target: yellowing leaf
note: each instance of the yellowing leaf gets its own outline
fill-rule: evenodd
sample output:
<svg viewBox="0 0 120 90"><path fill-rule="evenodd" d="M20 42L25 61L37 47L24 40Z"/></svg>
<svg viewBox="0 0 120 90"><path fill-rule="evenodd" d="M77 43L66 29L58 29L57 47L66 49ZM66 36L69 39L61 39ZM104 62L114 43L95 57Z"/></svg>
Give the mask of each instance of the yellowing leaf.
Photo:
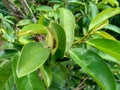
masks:
<svg viewBox="0 0 120 90"><path fill-rule="evenodd" d="M97 31L96 33L102 36L106 39L116 40L113 36L108 33L104 31Z"/></svg>

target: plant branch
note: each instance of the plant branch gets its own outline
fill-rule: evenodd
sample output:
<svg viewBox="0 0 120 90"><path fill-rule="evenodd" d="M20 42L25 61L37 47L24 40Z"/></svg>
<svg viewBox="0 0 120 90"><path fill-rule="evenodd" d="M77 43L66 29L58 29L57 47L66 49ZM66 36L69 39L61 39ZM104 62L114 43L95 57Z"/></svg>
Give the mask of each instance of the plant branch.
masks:
<svg viewBox="0 0 120 90"><path fill-rule="evenodd" d="M87 77L85 78L84 79L74 90L80 90L84 88L86 86L84 85L83 85L88 78Z"/></svg>
<svg viewBox="0 0 120 90"><path fill-rule="evenodd" d="M22 0L21 2L24 2L24 5L26 8L31 14L33 18L33 20L36 24L36 20L37 21L33 13L26 0Z"/></svg>
<svg viewBox="0 0 120 90"><path fill-rule="evenodd" d="M13 1L14 0L3 0L3 2L6 7L11 14L19 18L24 17L25 16L23 12L20 10L19 9L15 4Z"/></svg>
<svg viewBox="0 0 120 90"><path fill-rule="evenodd" d="M21 15L19 15L11 12L11 13L7 11L0 9L1 12L12 15L16 17L23 18L25 18Z"/></svg>

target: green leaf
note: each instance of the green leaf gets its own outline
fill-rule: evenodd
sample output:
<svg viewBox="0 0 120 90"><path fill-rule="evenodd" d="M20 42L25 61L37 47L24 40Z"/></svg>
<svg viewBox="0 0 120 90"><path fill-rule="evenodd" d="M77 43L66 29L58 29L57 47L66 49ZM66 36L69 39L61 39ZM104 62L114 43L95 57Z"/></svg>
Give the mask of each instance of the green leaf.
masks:
<svg viewBox="0 0 120 90"><path fill-rule="evenodd" d="M45 66L41 66L40 69L41 74L44 81L48 89L49 85L50 86L52 79L52 72L50 68L50 67Z"/></svg>
<svg viewBox="0 0 120 90"><path fill-rule="evenodd" d="M22 49L20 58L19 59L17 65L17 73L18 77L21 77L26 75L34 71L38 68L43 65L49 56L50 52L50 49L46 48L45 49L42 45L41 47L41 44L36 42L33 42L26 44Z"/></svg>
<svg viewBox="0 0 120 90"><path fill-rule="evenodd" d="M36 10L45 11L45 12L52 11L53 11L52 7L47 6L43 5L41 5L37 7Z"/></svg>
<svg viewBox="0 0 120 90"><path fill-rule="evenodd" d="M6 41L7 42L3 41L2 40L2 45L0 46L0 50L11 49L15 48L13 47L15 46L11 43Z"/></svg>
<svg viewBox="0 0 120 90"><path fill-rule="evenodd" d="M15 40L14 41L15 38L13 34L9 35L11 34L4 33L2 36L3 38L9 42L14 42Z"/></svg>
<svg viewBox="0 0 120 90"><path fill-rule="evenodd" d="M12 81L14 80L12 79L12 69L11 69L11 62L8 62L7 64L4 65L3 66L2 68L0 68L0 90L7 90L6 88L8 88L8 90L11 90L13 83ZM9 86L8 86L8 83L9 83ZM12 80L12 81L11 80Z"/></svg>
<svg viewBox="0 0 120 90"><path fill-rule="evenodd" d="M43 25L39 24L31 24L29 25L28 25L22 28L22 30L18 32L18 36L22 36L27 34L27 35L40 34L47 34L48 33L48 29Z"/></svg>
<svg viewBox="0 0 120 90"><path fill-rule="evenodd" d="M0 19L3 19L3 15L4 14L0 13Z"/></svg>
<svg viewBox="0 0 120 90"><path fill-rule="evenodd" d="M89 29L90 30L91 30L99 26L106 20L115 15L120 13L120 8L109 8L105 10L104 10L100 13L94 18L93 19L90 24ZM111 14L111 12L112 12L112 13Z"/></svg>
<svg viewBox="0 0 120 90"><path fill-rule="evenodd" d="M111 30L119 34L120 34L120 28L114 25L108 24L110 25L105 26L104 28L108 30Z"/></svg>
<svg viewBox="0 0 120 90"><path fill-rule="evenodd" d="M26 44L30 42L34 42L35 41L31 35L25 35L20 37L19 37L18 41L20 42L18 43L25 44Z"/></svg>
<svg viewBox="0 0 120 90"><path fill-rule="evenodd" d="M108 4L103 3L99 3L98 6L98 7L100 10L104 10L107 9L112 7Z"/></svg>
<svg viewBox="0 0 120 90"><path fill-rule="evenodd" d="M74 35L75 23L75 18L71 11L68 10L63 8L61 8L59 9L60 13L60 17L59 15L60 19L60 25L64 28L66 36L66 48L65 52L69 52L68 51L71 47L74 39Z"/></svg>
<svg viewBox="0 0 120 90"><path fill-rule="evenodd" d="M120 64L120 60L117 59L108 54L105 53L97 49L92 49L92 51L93 51L99 55L102 59L114 62Z"/></svg>
<svg viewBox="0 0 120 90"><path fill-rule="evenodd" d="M101 23L102 24L94 28L94 30L92 30L93 33L97 31L102 29L104 27L110 23L108 22L110 21L106 20L105 21Z"/></svg>
<svg viewBox="0 0 120 90"><path fill-rule="evenodd" d="M14 57L14 55L17 51L13 49L7 49L5 50L0 50L0 59L11 58L13 55Z"/></svg>
<svg viewBox="0 0 120 90"><path fill-rule="evenodd" d="M44 26L45 17L46 16L42 15L38 18L40 19L36 22L39 24L43 24Z"/></svg>
<svg viewBox="0 0 120 90"><path fill-rule="evenodd" d="M117 89L115 90L119 90L120 88L120 83L116 83L118 84L116 85Z"/></svg>
<svg viewBox="0 0 120 90"><path fill-rule="evenodd" d="M19 54L18 52L13 59L13 63L12 66L13 73L17 88L17 90L46 90L45 87L45 86L42 81L38 75L38 73L36 72L34 72L23 77L19 78L17 76L16 72L17 62L20 55Z"/></svg>
<svg viewBox="0 0 120 90"><path fill-rule="evenodd" d="M15 84L14 79L12 74L11 78L10 76L9 79L6 83L2 90L14 90L15 86Z"/></svg>
<svg viewBox="0 0 120 90"><path fill-rule="evenodd" d="M103 0L103 2L107 2L111 4L112 6L117 5L115 6L119 6L119 2L116 0Z"/></svg>
<svg viewBox="0 0 120 90"><path fill-rule="evenodd" d="M76 63L84 69L88 74L89 75L93 78L102 89L103 90L116 90L115 80L114 79L112 74L110 70L103 60L102 60L100 56L99 56L95 53L89 50L81 48L74 48L70 50L69 53L71 57L75 62Z"/></svg>
<svg viewBox="0 0 120 90"><path fill-rule="evenodd" d="M22 19L24 20L20 20L16 25L17 26L22 26L27 25L31 23L32 23L32 21L28 19Z"/></svg>
<svg viewBox="0 0 120 90"><path fill-rule="evenodd" d="M13 21L6 19L4 19L5 21L13 25L15 25Z"/></svg>
<svg viewBox="0 0 120 90"><path fill-rule="evenodd" d="M66 43L66 39L64 29L59 25L55 23L51 23L50 26L50 31L53 37L53 45L52 50L53 48L53 55L55 53L54 57L56 58L54 59L62 59L64 56Z"/></svg>
<svg viewBox="0 0 120 90"><path fill-rule="evenodd" d="M49 90L53 90L55 89L60 90L65 90L61 88L65 86L67 77L65 76L66 72L65 72L62 70L60 65L58 64L52 68L52 72L53 76L52 82L50 88L53 88ZM68 75L69 74L67 74L67 75Z"/></svg>
<svg viewBox="0 0 120 90"><path fill-rule="evenodd" d="M104 31L97 31L96 33L100 35L106 39L116 40L113 36L108 33Z"/></svg>
<svg viewBox="0 0 120 90"><path fill-rule="evenodd" d="M105 53L109 54L110 55L119 60L120 60L120 41L115 40L117 41L113 40L107 39L94 39L92 40L86 41L86 43L91 44L89 45L93 46L98 49L104 52Z"/></svg>
<svg viewBox="0 0 120 90"><path fill-rule="evenodd" d="M98 8L96 4L92 2L90 2L90 6L91 18L92 20L99 12Z"/></svg>

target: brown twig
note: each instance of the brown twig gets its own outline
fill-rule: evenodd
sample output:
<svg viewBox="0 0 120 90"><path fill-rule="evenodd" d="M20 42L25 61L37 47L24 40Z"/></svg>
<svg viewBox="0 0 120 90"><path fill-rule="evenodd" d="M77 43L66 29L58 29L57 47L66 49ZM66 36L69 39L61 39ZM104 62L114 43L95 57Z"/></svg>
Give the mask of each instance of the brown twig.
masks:
<svg viewBox="0 0 120 90"><path fill-rule="evenodd" d="M87 77L85 78L84 79L74 90L80 90L84 88L86 86L84 85L83 85L88 78Z"/></svg>

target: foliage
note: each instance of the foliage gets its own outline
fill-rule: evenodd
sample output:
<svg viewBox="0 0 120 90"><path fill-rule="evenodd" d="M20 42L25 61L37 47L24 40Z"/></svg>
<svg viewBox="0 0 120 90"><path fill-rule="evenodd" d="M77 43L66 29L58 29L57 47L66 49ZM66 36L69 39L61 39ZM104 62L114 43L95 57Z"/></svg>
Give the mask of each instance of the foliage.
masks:
<svg viewBox="0 0 120 90"><path fill-rule="evenodd" d="M6 11L12 14L12 15L0 12L0 90L82 90L101 90L99 89L106 90L119 90L120 85L119 80L120 82L120 73L119 75L120 67L120 42L118 36L120 33L120 27L117 26L120 25L120 23L115 24L116 23L111 22L114 18L120 14L119 2L116 0L55 0L30 0L32 1L25 0L22 1L26 1L24 5L16 0L10 1L14 4L16 9L22 13L23 17L18 17L17 13L13 12L11 13L10 10ZM5 2L0 1L1 4ZM27 8L26 11L23 9Z"/></svg>

